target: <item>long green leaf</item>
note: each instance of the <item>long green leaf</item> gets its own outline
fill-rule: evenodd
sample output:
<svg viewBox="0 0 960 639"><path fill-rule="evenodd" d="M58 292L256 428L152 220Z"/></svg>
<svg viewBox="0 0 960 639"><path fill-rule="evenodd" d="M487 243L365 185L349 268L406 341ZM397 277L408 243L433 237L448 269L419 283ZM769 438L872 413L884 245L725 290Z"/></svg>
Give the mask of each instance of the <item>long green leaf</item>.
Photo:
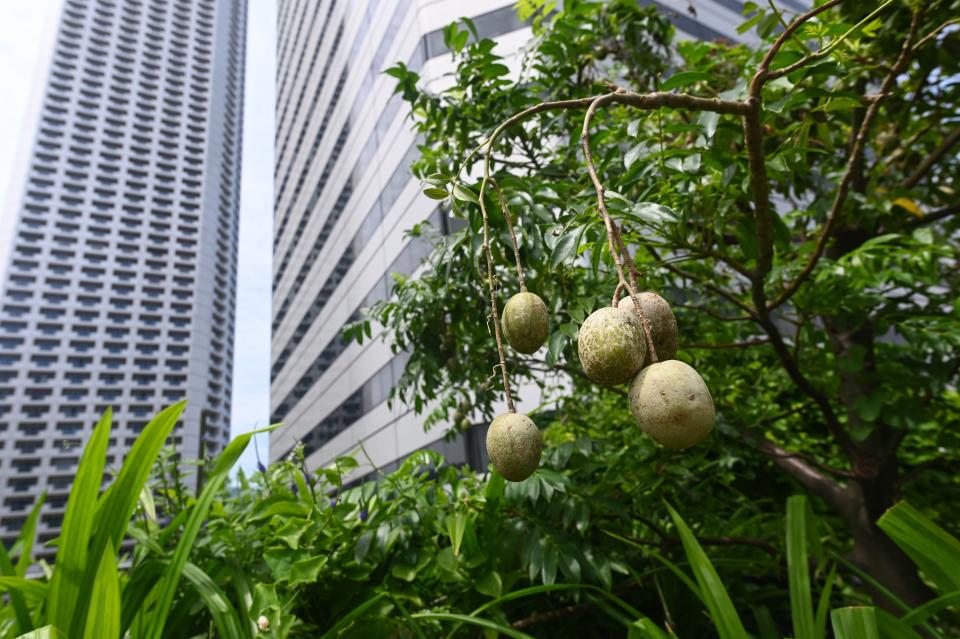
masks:
<svg viewBox="0 0 960 639"><path fill-rule="evenodd" d="M875 611L879 634L882 639L923 639L923 637L900 619L880 608L876 608Z"/></svg>
<svg viewBox="0 0 960 639"><path fill-rule="evenodd" d="M37 499L18 536L18 542L20 545L20 551L15 570L16 577L24 577L32 562L32 551L36 536L35 534L37 523L47 496L46 491L43 491Z"/></svg>
<svg viewBox="0 0 960 639"><path fill-rule="evenodd" d="M951 535L905 501L901 501L886 512L876 523L917 565L926 576L935 584L941 595L960 590L960 540Z"/></svg>
<svg viewBox="0 0 960 639"><path fill-rule="evenodd" d="M744 639L748 636L726 590L713 565L682 518L669 504L668 510L680 535L685 552L701 592L703 599L721 639Z"/></svg>
<svg viewBox="0 0 960 639"><path fill-rule="evenodd" d="M818 601L815 619L815 636L819 639L824 639L826 636L826 628L827 618L830 606L832 590L836 578L837 566L833 564L829 573Z"/></svg>
<svg viewBox="0 0 960 639"><path fill-rule="evenodd" d="M960 604L960 591L956 591L948 594L942 595L912 610L907 614L902 617L902 621L908 625L913 626L924 622L942 610L946 608Z"/></svg>
<svg viewBox="0 0 960 639"><path fill-rule="evenodd" d="M248 625L243 622L236 609L226 595L204 571L188 561L183 570L183 575L191 584L203 600L219 632L219 636L239 639L250 636Z"/></svg>
<svg viewBox="0 0 960 639"><path fill-rule="evenodd" d="M28 599L42 601L48 597L49 591L48 584L36 580L17 577L0 577L0 591L14 592L18 592Z"/></svg>
<svg viewBox="0 0 960 639"><path fill-rule="evenodd" d="M366 612L370 608L386 596L383 592L374 595L356 607L320 637L320 639L332 639L338 636L341 630L345 629Z"/></svg>
<svg viewBox="0 0 960 639"><path fill-rule="evenodd" d="M875 610L872 606L852 606L833 610L831 614L832 625L836 639L880 639Z"/></svg>
<svg viewBox="0 0 960 639"><path fill-rule="evenodd" d="M150 614L146 639L160 639L185 565L211 505L215 497L228 477L231 469L254 435L263 432L268 432L276 427L272 426L267 428L241 435L234 439L221 454L190 514L178 543L163 577L157 586L159 596L157 604Z"/></svg>
<svg viewBox="0 0 960 639"><path fill-rule="evenodd" d="M182 401L161 411L145 426L128 453L120 470L112 484L97 502L95 509L91 507L91 513L95 512L97 524L91 549L91 560L85 565L84 582L88 584L92 583L101 555L110 543L115 548L120 548L144 485L168 436L185 408L186 402ZM72 603L73 616L68 636L78 636L85 625L91 589L87 588L79 593Z"/></svg>
<svg viewBox="0 0 960 639"><path fill-rule="evenodd" d="M648 618L637 619L629 628L628 631L627 639L670 639L670 636Z"/></svg>
<svg viewBox="0 0 960 639"><path fill-rule="evenodd" d="M429 619L445 621L455 621L460 623L464 623L496 631L502 634L515 639L534 639L532 636L509 627L486 619L461 614L424 612L411 615L413 619Z"/></svg>
<svg viewBox="0 0 960 639"><path fill-rule="evenodd" d="M101 559L96 575L91 595L91 602L83 635L84 639L120 639L120 608L121 604L119 580L116 558L112 545L110 544L101 555Z"/></svg>
<svg viewBox="0 0 960 639"><path fill-rule="evenodd" d="M23 633L27 632L33 628L33 624L30 613L23 595L18 589L9 589L9 599L17 625L18 632ZM0 577L15 578L21 577L19 576L2 542L0 543Z"/></svg>
<svg viewBox="0 0 960 639"><path fill-rule="evenodd" d="M815 622L812 601L807 545L808 516L809 508L805 495L796 495L787 499L786 522L786 542L789 592L790 596L794 639L815 639Z"/></svg>
<svg viewBox="0 0 960 639"><path fill-rule="evenodd" d="M75 611L82 605L85 611L92 587L95 571L87 577L89 545L94 525L98 495L104 478L104 468L113 412L108 408L98 423L83 451L68 500L61 530L53 575L50 584L47 603L47 618L55 628L63 629L69 637L81 636L82 626L74 628ZM93 555L89 562L98 562L99 556Z"/></svg>
<svg viewBox="0 0 960 639"><path fill-rule="evenodd" d="M64 639L67 637L61 631L52 625L47 625L17 637L17 639Z"/></svg>

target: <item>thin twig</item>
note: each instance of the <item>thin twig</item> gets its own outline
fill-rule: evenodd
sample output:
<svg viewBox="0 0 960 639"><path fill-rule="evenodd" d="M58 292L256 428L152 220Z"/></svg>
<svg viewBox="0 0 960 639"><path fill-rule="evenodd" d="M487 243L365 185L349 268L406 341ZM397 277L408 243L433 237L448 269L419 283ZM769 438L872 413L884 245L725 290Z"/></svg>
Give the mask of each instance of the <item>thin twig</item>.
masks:
<svg viewBox="0 0 960 639"><path fill-rule="evenodd" d="M524 273L521 262L517 240L514 229L512 216L508 208L502 191L498 183L495 179L491 179L491 183L496 191L498 198L500 207L504 217L511 239L519 282L520 292L527 292Z"/></svg>
<svg viewBox="0 0 960 639"><path fill-rule="evenodd" d="M909 177L905 179L902 186L908 189L916 185L925 174L960 140L960 127L957 127L945 137L939 146L931 152Z"/></svg>
<svg viewBox="0 0 960 639"><path fill-rule="evenodd" d="M960 18L953 18L940 25L931 32L919 40L912 48L914 52L915 52L934 38L944 29L951 25L960 23Z"/></svg>

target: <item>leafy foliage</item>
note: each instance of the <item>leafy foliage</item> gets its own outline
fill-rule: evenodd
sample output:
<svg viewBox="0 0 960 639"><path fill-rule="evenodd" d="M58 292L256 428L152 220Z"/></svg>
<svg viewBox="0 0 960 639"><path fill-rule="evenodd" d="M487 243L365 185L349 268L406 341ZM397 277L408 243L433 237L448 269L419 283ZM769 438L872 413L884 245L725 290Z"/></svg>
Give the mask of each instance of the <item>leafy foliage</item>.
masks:
<svg viewBox="0 0 960 639"><path fill-rule="evenodd" d="M826 502L848 531L855 561L872 574L900 574L886 584L919 602L929 594L904 555L872 525L901 493L956 520L955 505L930 497L957 488L957 420L960 248L955 200L957 169L957 38L951 21L960 4L946 0L919 5L886 2L872 10L844 3L792 28L768 63L773 76L755 99L763 179L758 176L741 118L679 107L638 110L610 104L595 117L589 140L610 208L643 273L643 286L662 293L674 307L682 336L679 358L695 365L714 393L721 434L701 450L681 458L621 434L631 426L616 389L599 388L584 379L576 354L577 328L588 314L608 301L617 281L581 149L582 109L549 109L506 128L492 146L493 173L515 217L529 289L544 298L553 317L549 345L531 358L507 354L515 388L537 386L573 440L590 432L598 442L630 441L624 458L659 461L679 475L693 475L707 495L717 491L704 464L736 461L768 482L774 465ZM472 39L469 28L448 30L456 66L450 86L436 93L420 88L418 76L400 64L391 69L424 142L414 170L462 227L438 241L423 275L398 281L393 299L374 305L363 327L382 326L385 337L412 354L394 397L427 412L428 428L470 414L491 418L499 392L489 318L481 262L478 149L506 118L546 101L580 99L610 92L608 81L641 94L660 90L735 101L745 99L767 51L793 16L747 2L745 30L755 29L765 41L757 48L691 40L673 42L673 28L663 15L626 2L572 2L535 28L535 38L519 63L498 57L493 41ZM498 288L503 298L519 289L508 252L509 236L492 198ZM757 209L758 183L768 187L773 208L768 218ZM711 509L737 508L713 501Z"/></svg>

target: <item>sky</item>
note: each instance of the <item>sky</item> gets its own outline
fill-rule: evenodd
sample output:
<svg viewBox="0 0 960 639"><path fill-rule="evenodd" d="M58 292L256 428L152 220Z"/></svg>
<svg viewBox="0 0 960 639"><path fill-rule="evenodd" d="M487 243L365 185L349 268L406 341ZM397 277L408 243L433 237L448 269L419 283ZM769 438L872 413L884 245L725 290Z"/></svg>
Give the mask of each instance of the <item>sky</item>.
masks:
<svg viewBox="0 0 960 639"><path fill-rule="evenodd" d="M272 241L274 103L274 76L276 0L248 0L248 19L241 196L237 307L236 314L233 403L231 419L232 436L268 425L269 407L270 331ZM0 204L8 207L12 188L22 188L22 184L13 184L12 179L23 159L19 154L22 132L36 116L34 95L45 74L42 61L50 52L42 50L52 42L47 36L55 26L62 0L0 0L0 87L4 88L0 108ZM256 450L266 464L268 435L257 435L257 445L248 447L237 466L247 471L255 470L257 462ZM0 209L0 215L12 215L12 211Z"/></svg>

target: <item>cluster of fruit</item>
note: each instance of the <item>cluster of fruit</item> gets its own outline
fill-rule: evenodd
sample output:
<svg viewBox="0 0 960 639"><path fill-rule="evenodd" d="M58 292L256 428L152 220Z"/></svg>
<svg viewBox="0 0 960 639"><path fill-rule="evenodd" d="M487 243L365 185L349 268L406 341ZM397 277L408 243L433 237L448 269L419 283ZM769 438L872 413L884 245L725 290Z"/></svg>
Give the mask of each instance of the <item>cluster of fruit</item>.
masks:
<svg viewBox="0 0 960 639"><path fill-rule="evenodd" d="M603 307L592 313L579 328L578 353L585 373L594 382L612 386L630 382L628 395L630 410L642 431L667 448L685 449L705 439L714 427L715 415L713 400L703 379L692 367L676 359L678 336L677 322L667 301L652 291L636 295L641 308L638 312L630 296L621 299L616 307ZM529 416L509 411L496 417L489 428L486 441L488 454L496 470L508 480L523 481L538 468L542 449L541 433ZM548 336L549 318L546 306L538 295L522 292L510 298L503 311L502 324L504 336L513 349L524 354L533 353L544 344Z"/></svg>

